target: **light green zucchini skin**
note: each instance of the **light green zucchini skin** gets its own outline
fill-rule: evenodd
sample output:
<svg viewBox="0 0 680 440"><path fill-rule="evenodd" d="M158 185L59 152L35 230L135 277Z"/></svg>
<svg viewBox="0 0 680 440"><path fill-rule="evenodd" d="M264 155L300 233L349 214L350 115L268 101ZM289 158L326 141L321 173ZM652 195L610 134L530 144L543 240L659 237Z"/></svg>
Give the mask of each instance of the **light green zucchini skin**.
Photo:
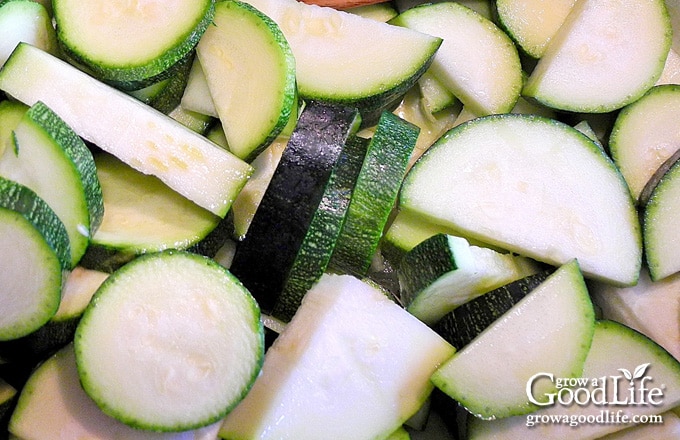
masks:
<svg viewBox="0 0 680 440"><path fill-rule="evenodd" d="M106 83L116 88L128 91L140 89L172 76L178 67L182 65L181 61L190 54L211 22L214 15L215 0L206 0L206 6L205 13L189 32L158 56L152 58L145 63L134 65L122 65L110 64L103 60L95 60L69 42L70 38L64 29L63 17L65 13L62 10L62 1L56 0L53 5L57 38L60 48L66 59Z"/></svg>
<svg viewBox="0 0 680 440"><path fill-rule="evenodd" d="M407 164L414 149L420 128L389 112L384 111L377 126L376 132L371 139L357 182L354 188L345 221L329 264L333 269L361 276L366 274L370 266L391 213L397 199L398 193L407 170Z"/></svg>

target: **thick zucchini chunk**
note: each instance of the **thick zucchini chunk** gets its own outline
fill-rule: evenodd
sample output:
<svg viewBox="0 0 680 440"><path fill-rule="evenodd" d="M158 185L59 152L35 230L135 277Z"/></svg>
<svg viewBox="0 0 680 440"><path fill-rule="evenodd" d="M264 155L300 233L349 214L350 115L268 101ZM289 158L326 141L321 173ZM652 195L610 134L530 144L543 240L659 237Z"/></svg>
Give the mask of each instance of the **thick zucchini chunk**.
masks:
<svg viewBox="0 0 680 440"><path fill-rule="evenodd" d="M349 136L357 130L359 117L356 109L312 101L307 103L291 136L248 229L245 238L239 242L230 269L253 294L265 313L270 313L277 301L314 215L321 201L333 169Z"/></svg>
<svg viewBox="0 0 680 440"><path fill-rule="evenodd" d="M409 312L429 325L433 325L445 315L464 303L499 287L534 273L538 270L538 266L526 257L500 253L491 249L473 246L464 238L443 234L438 234L427 239L409 251L401 261L397 272L400 282L400 300Z"/></svg>
<svg viewBox="0 0 680 440"><path fill-rule="evenodd" d="M519 97L523 85L522 68L517 50L510 38L490 20L472 10L456 2L449 1L421 5L408 9L389 22L441 38L443 42L436 54L429 71L472 112L480 116L509 112L514 106Z"/></svg>
<svg viewBox="0 0 680 440"><path fill-rule="evenodd" d="M437 387L459 402L472 414L481 418L500 418L532 412L538 408L533 401L546 402L556 389L554 384L541 381L534 384L533 395L535 399L530 401L526 391L527 383L535 373L549 372L560 378L579 377L591 344L595 321L594 309L576 260L562 266L445 363L432 376L432 381Z"/></svg>
<svg viewBox="0 0 680 440"><path fill-rule="evenodd" d="M0 270L0 301L3 305L3 310L0 314L0 341L14 339L27 335L44 325L56 312L60 302L63 272L70 267L70 251L68 235L62 222L45 201L27 187L7 179L0 177L0 249L3 255Z"/></svg>
<svg viewBox="0 0 680 440"><path fill-rule="evenodd" d="M249 394L227 417L219 433L224 439L373 439L386 438L412 416L425 403L433 388L429 378L436 368L453 354L454 349L433 331L391 300L379 289L352 276L324 274L320 280L307 294L295 317L286 326L267 352L262 372Z"/></svg>
<svg viewBox="0 0 680 440"><path fill-rule="evenodd" d="M374 133L369 142L363 163L352 192L350 203L347 210L346 218L331 257L330 267L360 276L366 276L395 203L420 131L419 127L386 110L381 116Z"/></svg>
<svg viewBox="0 0 680 440"><path fill-rule="evenodd" d="M54 111L81 137L114 155L139 171L156 176L173 189L202 207L220 216L224 216L252 170L249 165L187 127L130 96L98 81L65 62L35 47L21 43L0 72L0 89L29 106L41 101Z"/></svg>
<svg viewBox="0 0 680 440"><path fill-rule="evenodd" d="M286 322L291 319L300 305L306 292L317 282L328 267L345 221L353 191L365 157L369 140L353 135L343 147L341 154L331 174L318 207L313 216L309 227L289 272L279 299L272 311L272 315Z"/></svg>
<svg viewBox="0 0 680 440"><path fill-rule="evenodd" d="M69 235L71 254L71 268L76 265L86 251L90 239L101 223L104 209L101 189L97 176L93 156L80 137L55 113L42 102L37 102L27 111L12 131L13 145L5 150L0 159L0 175L29 187L48 203L58 216L66 228Z"/></svg>
<svg viewBox="0 0 680 440"><path fill-rule="evenodd" d="M610 438L603 436L627 428L631 423L580 423L573 427L567 420L589 420L607 413L616 415L609 419L642 420L654 421L646 416L659 415L678 406L680 402L680 362L650 339L618 322L605 320L596 322L591 348L586 359L581 377L588 380L584 391L577 391L583 397L588 391L594 400L606 402L602 404L560 404L555 398L555 404L543 407L530 415L486 421L474 417L468 425L470 439L485 440L497 439L499 435L508 440L534 440L589 439ZM539 423L552 417L558 418L563 423ZM632 381L627 381L622 369L629 374L636 373ZM639 402L644 398L646 403L621 404L620 401ZM536 422L532 427L527 426L527 420ZM594 390L606 388L606 394ZM654 433L650 438L663 438ZM656 397L649 390L657 389ZM650 404L650 398L659 404Z"/></svg>
<svg viewBox="0 0 680 440"><path fill-rule="evenodd" d="M238 1L223 1L216 4L213 25L208 28L197 46L197 52L217 114L223 127L229 150L237 156L250 162L261 152L283 131L291 117L296 118L296 80L295 61L289 45L277 24L268 17L249 4Z"/></svg>
<svg viewBox="0 0 680 440"><path fill-rule="evenodd" d="M400 209L413 211L435 223L447 225L468 237L556 266L575 258L586 276L622 285L633 285L638 278L642 260L641 229L636 209L625 181L609 157L589 138L571 126L543 117L519 114L506 114L479 118L453 128L425 153L406 176L400 197Z"/></svg>
<svg viewBox="0 0 680 440"><path fill-rule="evenodd" d="M111 272L140 254L170 249L187 249L197 244L211 233L223 219L193 203L171 189L156 177L142 174L110 154L100 151L95 157L98 178L101 185L105 210L102 223L92 238L89 246L81 262L86 267L107 272Z"/></svg>
<svg viewBox="0 0 680 440"><path fill-rule="evenodd" d="M51 53L57 53L58 45L55 30L52 24L51 18L46 8L38 2L23 0L17 1L0 2L0 68L3 65L19 42L26 42Z"/></svg>
<svg viewBox="0 0 680 440"><path fill-rule="evenodd" d="M154 0L149 1L113 2L106 0L93 0L85 3L75 0L55 0L52 5L59 43L66 54L100 79L126 90L134 90L147 86L167 75L178 62L188 55L196 45L213 18L215 1L211 0L176 0L171 2Z"/></svg>
<svg viewBox="0 0 680 440"><path fill-rule="evenodd" d="M129 440L180 440L190 438L196 440L215 440L219 426L219 422L196 430L167 433L152 432L133 428L105 414L83 390L80 383L73 346L70 343L45 360L30 376L18 397L17 405L10 418L9 429L10 434L23 439L60 440L66 438L76 438L96 440L124 439Z"/></svg>
<svg viewBox="0 0 680 440"><path fill-rule="evenodd" d="M640 98L661 76L670 47L672 30L664 0L587 0L576 2L565 21L551 40L541 58L524 85L523 95L532 98L552 108L575 112L604 113L618 109Z"/></svg>
<svg viewBox="0 0 680 440"><path fill-rule="evenodd" d="M304 99L324 100L359 108L363 123L370 126L375 124L383 110L396 106L404 93L414 85L422 74L429 66L442 40L433 36L329 8L306 4L293 0L248 0L249 3L268 16L278 24L291 48L296 62L296 75L300 96Z"/></svg>
<svg viewBox="0 0 680 440"><path fill-rule="evenodd" d="M96 292L78 324L74 340L74 347L79 377L85 391L105 413L132 427L158 431L180 431L206 426L223 418L245 395L260 371L264 355L264 340L259 308L253 297L227 270L209 258L181 251L167 251L140 256L107 278Z"/></svg>

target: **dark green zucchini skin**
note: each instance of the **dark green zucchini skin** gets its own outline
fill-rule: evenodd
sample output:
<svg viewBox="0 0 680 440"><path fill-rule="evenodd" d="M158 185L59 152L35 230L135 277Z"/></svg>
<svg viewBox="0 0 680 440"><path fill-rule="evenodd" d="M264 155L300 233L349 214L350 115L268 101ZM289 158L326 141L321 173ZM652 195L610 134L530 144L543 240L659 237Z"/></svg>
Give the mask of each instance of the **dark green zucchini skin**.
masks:
<svg viewBox="0 0 680 440"><path fill-rule="evenodd" d="M349 136L357 129L359 116L357 108L345 107L309 100L304 108L254 216L245 238L238 243L230 270L255 297L264 313L271 313L279 297L299 249L321 200L332 171Z"/></svg>
<svg viewBox="0 0 680 440"><path fill-rule="evenodd" d="M433 328L438 333L459 351L496 320L546 279L554 269L549 268L508 284L478 297L458 307L441 319Z"/></svg>
<svg viewBox="0 0 680 440"><path fill-rule="evenodd" d="M282 293L272 312L273 316L286 322L290 321L300 304L304 295L318 280L326 270L342 227L349 204L353 187L355 183L365 156L369 140L353 135L346 143L333 170L320 202L286 280Z"/></svg>

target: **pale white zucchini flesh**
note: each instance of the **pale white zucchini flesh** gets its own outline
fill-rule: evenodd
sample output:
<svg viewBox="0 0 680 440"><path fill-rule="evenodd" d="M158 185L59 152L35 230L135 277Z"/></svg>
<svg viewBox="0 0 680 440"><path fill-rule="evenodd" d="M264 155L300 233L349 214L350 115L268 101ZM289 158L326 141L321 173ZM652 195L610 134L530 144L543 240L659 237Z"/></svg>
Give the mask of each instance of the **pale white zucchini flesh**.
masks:
<svg viewBox="0 0 680 440"><path fill-rule="evenodd" d="M553 38L524 86L523 94L556 109L580 112L607 112L620 108L637 99L656 83L662 72L671 43L671 26L663 0L586 0L577 2L561 27Z"/></svg>
<svg viewBox="0 0 680 440"><path fill-rule="evenodd" d="M116 156L139 171L156 176L173 189L197 204L220 216L224 216L252 170L248 164L185 126L128 95L98 81L63 61L35 47L21 43L0 74L0 89L29 106L41 100L63 119L77 134Z"/></svg>
<svg viewBox="0 0 680 440"><path fill-rule="evenodd" d="M642 259L641 229L636 210L625 182L613 163L594 142L574 128L556 121L528 115L508 114L476 119L451 130L426 152L406 176L401 192L400 207L458 231L466 236L557 266L577 257L585 275L617 284L632 285L637 281Z"/></svg>
<svg viewBox="0 0 680 440"><path fill-rule="evenodd" d="M2 3L0 7L0 68L20 41L26 42L52 53L57 53L58 45L54 28L52 24L50 15L44 6L38 2L28 1L11 1Z"/></svg>
<svg viewBox="0 0 680 440"><path fill-rule="evenodd" d="M259 308L253 297L228 271L210 259L186 252L167 251L140 256L108 277L96 292L77 327L74 344L79 377L85 391L104 412L130 426L142 429L161 431L177 431L200 428L219 421L245 396L260 370L264 355L264 340Z"/></svg>

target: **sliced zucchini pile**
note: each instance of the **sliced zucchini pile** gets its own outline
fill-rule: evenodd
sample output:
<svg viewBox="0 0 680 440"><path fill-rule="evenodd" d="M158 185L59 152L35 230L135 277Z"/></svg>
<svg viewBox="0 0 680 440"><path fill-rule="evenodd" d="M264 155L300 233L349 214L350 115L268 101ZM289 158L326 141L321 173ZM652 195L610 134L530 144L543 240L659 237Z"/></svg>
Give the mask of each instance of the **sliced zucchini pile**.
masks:
<svg viewBox="0 0 680 440"><path fill-rule="evenodd" d="M53 440L98 439L413 439L656 438L672 433L680 414L679 273L680 174L677 119L680 61L680 1L663 0L467 0L430 3L407 0L356 7L356 0L333 0L333 8L294 0L177 0L73 1L0 0L0 313L0 438ZM596 411L646 417L638 427L630 423L587 423ZM621 404L610 390L588 389L608 377L635 403ZM598 395L607 400L591 406L566 400ZM585 423L551 423L561 416Z"/></svg>

